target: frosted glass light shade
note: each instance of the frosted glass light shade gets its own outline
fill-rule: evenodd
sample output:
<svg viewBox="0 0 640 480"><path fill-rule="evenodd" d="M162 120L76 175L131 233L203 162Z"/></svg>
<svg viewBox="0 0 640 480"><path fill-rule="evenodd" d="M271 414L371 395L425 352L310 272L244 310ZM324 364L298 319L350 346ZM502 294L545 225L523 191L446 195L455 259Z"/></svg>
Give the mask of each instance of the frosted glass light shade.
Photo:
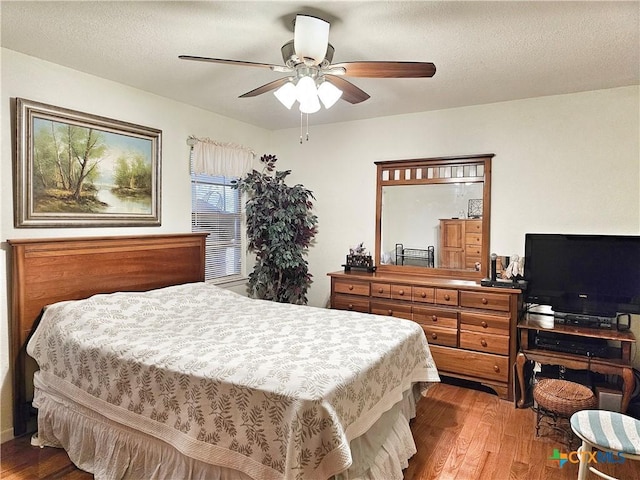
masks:
<svg viewBox="0 0 640 480"><path fill-rule="evenodd" d="M288 109L291 109L297 98L296 86L292 82L288 82L273 92L274 94L279 101Z"/></svg>
<svg viewBox="0 0 640 480"><path fill-rule="evenodd" d="M317 94L322 102L326 109L328 109L334 105L341 96L343 92L338 88L336 86L325 80L325 81L321 83L317 90Z"/></svg>
<svg viewBox="0 0 640 480"><path fill-rule="evenodd" d="M294 49L297 56L304 60L310 60L315 65L320 64L326 55L329 36L329 30L330 24L324 20L314 17L303 15L296 15L294 34Z"/></svg>
<svg viewBox="0 0 640 480"><path fill-rule="evenodd" d="M314 79L308 76L304 76L299 79L296 88L296 93L297 99L301 104L306 103L310 103L315 99L317 102L317 90Z"/></svg>
<svg viewBox="0 0 640 480"><path fill-rule="evenodd" d="M319 111L321 107L320 102L317 96L316 96L304 102L300 102L300 106L299 108L302 113L310 114Z"/></svg>

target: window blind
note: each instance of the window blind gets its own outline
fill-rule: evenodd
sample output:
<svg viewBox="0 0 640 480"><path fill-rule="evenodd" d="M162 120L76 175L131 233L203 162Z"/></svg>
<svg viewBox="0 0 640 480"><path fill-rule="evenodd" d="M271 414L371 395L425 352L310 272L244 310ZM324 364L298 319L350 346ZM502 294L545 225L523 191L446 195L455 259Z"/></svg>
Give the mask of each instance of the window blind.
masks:
<svg viewBox="0 0 640 480"><path fill-rule="evenodd" d="M206 242L205 279L221 283L242 279L242 247L240 194L238 190L231 188L231 178L201 174L192 174L192 232L209 232Z"/></svg>

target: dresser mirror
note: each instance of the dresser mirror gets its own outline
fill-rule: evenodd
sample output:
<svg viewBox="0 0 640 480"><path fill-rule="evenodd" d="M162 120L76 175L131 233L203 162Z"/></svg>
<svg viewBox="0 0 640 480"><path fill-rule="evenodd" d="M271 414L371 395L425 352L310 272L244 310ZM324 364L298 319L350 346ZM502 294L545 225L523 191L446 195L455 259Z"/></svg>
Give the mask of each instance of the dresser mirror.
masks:
<svg viewBox="0 0 640 480"><path fill-rule="evenodd" d="M468 279L479 279L488 276L490 212L491 164L492 153L484 155L376 162L377 168L376 223L375 260L378 271L412 273Z"/></svg>

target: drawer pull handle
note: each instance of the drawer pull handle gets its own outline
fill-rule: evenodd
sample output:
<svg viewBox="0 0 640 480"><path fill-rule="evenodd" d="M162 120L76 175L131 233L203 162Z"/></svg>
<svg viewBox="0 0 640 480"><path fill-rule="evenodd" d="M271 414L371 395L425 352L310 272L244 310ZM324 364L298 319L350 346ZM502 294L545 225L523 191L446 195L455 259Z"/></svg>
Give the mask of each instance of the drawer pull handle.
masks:
<svg viewBox="0 0 640 480"><path fill-rule="evenodd" d="M445 294L444 297L445 301L449 301L451 297L450 296L449 294Z"/></svg>
<svg viewBox="0 0 640 480"><path fill-rule="evenodd" d="M354 288L354 286L353 285L349 285L348 289L351 290L355 289Z"/></svg>
<svg viewBox="0 0 640 480"><path fill-rule="evenodd" d="M488 326L487 322L486 321L482 321L481 324L481 325L483 328L487 328Z"/></svg>
<svg viewBox="0 0 640 480"><path fill-rule="evenodd" d="M348 307L349 310L353 310L354 307L353 304L349 304Z"/></svg>
<svg viewBox="0 0 640 480"><path fill-rule="evenodd" d="M482 298L481 303L484 305L488 304L488 300L486 298Z"/></svg>
<svg viewBox="0 0 640 480"><path fill-rule="evenodd" d="M432 336L432 339L436 340L437 338L437 333L432 333L431 338Z"/></svg>
<svg viewBox="0 0 640 480"><path fill-rule="evenodd" d="M438 317L436 315L432 315L431 319L432 319L433 322L437 322L438 321Z"/></svg>
<svg viewBox="0 0 640 480"><path fill-rule="evenodd" d="M421 292L421 296L422 298L426 298L427 294L426 296L426 292L422 291L424 292Z"/></svg>
<svg viewBox="0 0 640 480"><path fill-rule="evenodd" d="M495 371L493 372L499 373L500 371L500 367L498 365L494 365L493 370Z"/></svg>
<svg viewBox="0 0 640 480"><path fill-rule="evenodd" d="M393 315L393 312L390 308L388 311L388 315L391 316Z"/></svg>
<svg viewBox="0 0 640 480"><path fill-rule="evenodd" d="M378 293L383 293L384 291L384 289L380 287L378 290Z"/></svg>
<svg viewBox="0 0 640 480"><path fill-rule="evenodd" d="M400 296L404 295L404 290L400 289L402 290L398 290L400 291L398 292Z"/></svg>
<svg viewBox="0 0 640 480"><path fill-rule="evenodd" d="M481 345L484 347L487 347L487 343L486 340L482 339L481 341Z"/></svg>

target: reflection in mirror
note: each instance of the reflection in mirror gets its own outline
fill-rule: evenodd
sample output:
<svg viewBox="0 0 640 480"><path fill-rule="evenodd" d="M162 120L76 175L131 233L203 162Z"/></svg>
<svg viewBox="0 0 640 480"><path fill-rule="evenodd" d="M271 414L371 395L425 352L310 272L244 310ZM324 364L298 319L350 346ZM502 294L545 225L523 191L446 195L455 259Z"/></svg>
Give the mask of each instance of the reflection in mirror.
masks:
<svg viewBox="0 0 640 480"><path fill-rule="evenodd" d="M401 185L383 186L382 191L381 234L381 247L379 265L394 265L417 266L431 268L457 268L477 270L476 261L460 265L452 264L449 256L443 254L442 235L443 219L455 219L481 218L482 214L481 208L484 186L484 182L468 183L455 183L424 185Z"/></svg>

